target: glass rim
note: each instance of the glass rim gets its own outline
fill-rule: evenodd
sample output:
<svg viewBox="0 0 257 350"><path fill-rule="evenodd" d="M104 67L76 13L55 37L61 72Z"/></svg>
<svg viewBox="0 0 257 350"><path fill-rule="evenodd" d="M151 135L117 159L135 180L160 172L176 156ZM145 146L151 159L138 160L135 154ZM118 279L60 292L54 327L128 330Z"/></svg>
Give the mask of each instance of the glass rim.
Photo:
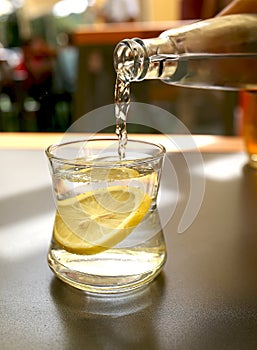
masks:
<svg viewBox="0 0 257 350"><path fill-rule="evenodd" d="M54 155L51 151L67 146L74 144L92 142L103 142L110 141L118 143L118 139L114 138L93 138L91 139L86 139L74 140L66 142L53 144L46 148L45 152L49 160L52 159L69 165L84 166L89 165L87 166L92 166L92 163L88 161L82 162L81 163L77 162L75 164L76 158L72 159L68 159ZM143 158L127 159L122 159L118 162L108 161L104 161L98 164L94 163L94 167L106 167L107 164L112 164L114 166L124 165L124 163L129 162L130 165L134 163L144 162L149 160L153 160L165 155L166 151L165 147L159 143L154 143L142 140L128 139L127 143L138 143L148 145L156 148L156 154L150 155Z"/></svg>

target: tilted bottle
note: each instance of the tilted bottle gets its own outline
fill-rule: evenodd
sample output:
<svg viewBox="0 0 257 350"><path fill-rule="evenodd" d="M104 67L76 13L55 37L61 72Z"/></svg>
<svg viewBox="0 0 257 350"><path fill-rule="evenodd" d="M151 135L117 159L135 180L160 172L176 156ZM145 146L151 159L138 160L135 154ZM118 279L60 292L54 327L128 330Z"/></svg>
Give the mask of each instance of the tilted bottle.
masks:
<svg viewBox="0 0 257 350"><path fill-rule="evenodd" d="M158 38L146 39L137 38L124 40L117 44L114 53L114 67L120 78L129 82L147 79L160 79L167 83L182 86L225 89L231 90L244 89L257 90L257 14L234 14L197 22L163 32Z"/></svg>

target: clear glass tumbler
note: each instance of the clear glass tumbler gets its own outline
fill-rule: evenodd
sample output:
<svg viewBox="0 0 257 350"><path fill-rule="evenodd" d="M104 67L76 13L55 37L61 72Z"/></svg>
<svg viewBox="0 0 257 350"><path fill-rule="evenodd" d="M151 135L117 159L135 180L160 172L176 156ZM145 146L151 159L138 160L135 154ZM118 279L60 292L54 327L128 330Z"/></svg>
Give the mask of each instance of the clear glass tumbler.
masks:
<svg viewBox="0 0 257 350"><path fill-rule="evenodd" d="M127 291L140 287L154 279L160 272L166 260L166 249L163 234L158 215L156 203L165 151L163 146L142 141L129 140L126 146L126 155L124 159L120 159L118 152L118 139L90 139L49 146L46 152L49 161L56 204L56 213L51 244L49 248L48 257L49 266L60 279L75 287L91 293L115 293Z"/></svg>

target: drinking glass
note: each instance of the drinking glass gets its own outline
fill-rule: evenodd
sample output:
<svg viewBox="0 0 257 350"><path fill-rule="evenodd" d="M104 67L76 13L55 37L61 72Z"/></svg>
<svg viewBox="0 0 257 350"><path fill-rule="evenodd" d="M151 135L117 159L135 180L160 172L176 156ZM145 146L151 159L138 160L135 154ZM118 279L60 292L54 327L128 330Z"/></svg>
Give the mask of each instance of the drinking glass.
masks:
<svg viewBox="0 0 257 350"><path fill-rule="evenodd" d="M166 247L157 209L157 198L160 182L162 166L165 154L165 148L161 145L135 140L127 140L125 157L121 159L118 153L119 140L113 138L95 139L75 141L50 146L46 151L50 166L56 211L52 237L48 254L48 263L53 272L63 281L75 287L90 293L116 293L128 291L140 287L153 280L160 272L166 260Z"/></svg>
<svg viewBox="0 0 257 350"><path fill-rule="evenodd" d="M257 91L241 91L240 94L240 108L242 113L243 129L243 136L246 149L249 159L249 163L251 167L257 169Z"/></svg>

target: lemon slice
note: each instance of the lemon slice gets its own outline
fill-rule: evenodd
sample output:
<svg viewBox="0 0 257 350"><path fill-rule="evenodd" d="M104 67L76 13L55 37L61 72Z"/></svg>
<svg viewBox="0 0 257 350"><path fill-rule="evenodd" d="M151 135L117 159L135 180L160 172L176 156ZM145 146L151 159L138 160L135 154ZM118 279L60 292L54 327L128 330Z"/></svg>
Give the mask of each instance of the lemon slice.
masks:
<svg viewBox="0 0 257 350"><path fill-rule="evenodd" d="M108 179L109 181L116 180L121 180L130 178L139 177L140 176L138 171L132 168L124 167L112 168L102 167L90 167L92 168L83 169L79 170L79 173L85 175L89 177L93 180L106 180Z"/></svg>
<svg viewBox="0 0 257 350"><path fill-rule="evenodd" d="M84 168L86 167L79 168L75 168L72 173L69 168L70 175L69 180L75 182L83 182L100 181L107 180L105 181L123 180L131 178L135 178L140 177L140 173L136 170L132 168L126 167L109 168L104 166L103 162L102 166L94 167Z"/></svg>
<svg viewBox="0 0 257 350"><path fill-rule="evenodd" d="M114 246L126 238L141 221L149 210L152 200L150 196L139 188L131 186L112 186L81 194L75 197L59 201L55 220L54 231L54 238L58 244L68 251L77 254L95 254Z"/></svg>

